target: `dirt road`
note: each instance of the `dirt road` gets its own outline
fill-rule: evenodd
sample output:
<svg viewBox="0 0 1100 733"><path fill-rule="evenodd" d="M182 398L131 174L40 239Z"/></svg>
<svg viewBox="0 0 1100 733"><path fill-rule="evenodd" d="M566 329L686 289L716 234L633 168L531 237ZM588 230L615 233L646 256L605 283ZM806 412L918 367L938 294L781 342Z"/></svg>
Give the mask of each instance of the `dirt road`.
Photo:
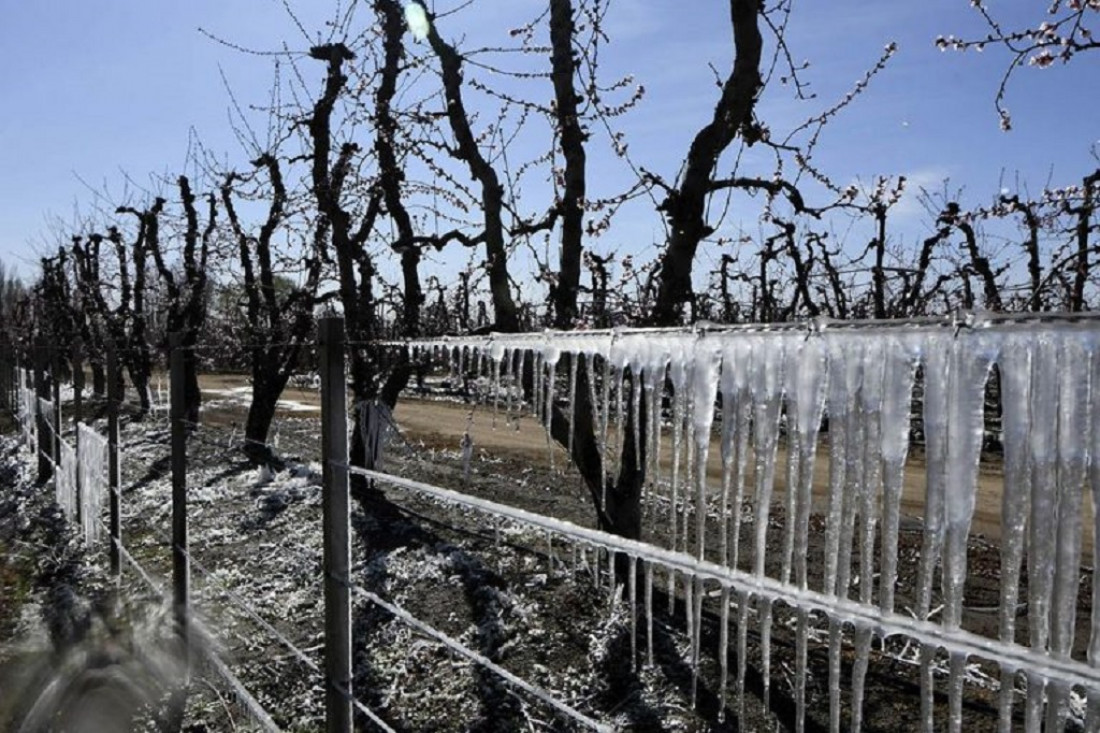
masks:
<svg viewBox="0 0 1100 733"><path fill-rule="evenodd" d="M469 429L474 446L492 452L504 452L533 461L548 461L552 449L556 466L566 465L565 452L559 445L548 443L545 431L529 413L510 420L503 405L496 411L492 405L471 405L447 401L402 398L395 411L394 419L407 439L412 442L422 441L429 447L458 449L462 435ZM972 532L994 540L1000 537L1003 474L998 460L982 461ZM902 507L903 516L917 519L922 518L926 483L926 468L921 455L913 455L908 460L905 473ZM219 375L203 378L204 396L220 405L235 400L247 405L246 383L243 377ZM283 396L281 414L285 416L306 417L319 414L319 396L316 390L288 387ZM823 508L827 490L829 464L826 444L821 444L815 464L814 497L819 509ZM722 472L719 441L716 436L711 442L708 464L708 477L716 488L721 485ZM786 488L786 451L780 446L776 474L776 499L781 501ZM1085 501L1085 554L1091 553L1093 508L1090 501ZM671 471L671 437L666 430L662 438L662 465L666 474ZM751 465L747 485L751 487Z"/></svg>

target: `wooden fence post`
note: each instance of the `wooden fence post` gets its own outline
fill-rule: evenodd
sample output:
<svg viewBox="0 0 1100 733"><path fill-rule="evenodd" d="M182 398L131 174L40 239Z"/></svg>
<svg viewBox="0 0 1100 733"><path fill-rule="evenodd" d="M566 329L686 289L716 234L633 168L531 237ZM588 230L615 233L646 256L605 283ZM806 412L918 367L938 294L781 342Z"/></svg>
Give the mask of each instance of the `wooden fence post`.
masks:
<svg viewBox="0 0 1100 733"><path fill-rule="evenodd" d="M121 572L120 491L119 430L119 407L120 397L118 387L118 364L116 348L113 339L107 342L107 411L109 518L110 544L110 558L111 572L117 579Z"/></svg>
<svg viewBox="0 0 1100 733"><path fill-rule="evenodd" d="M323 471L323 543L325 614L326 727L328 733L349 733L352 729L351 603L349 586L350 544L346 384L344 363L345 351L344 320L340 316L320 319L318 338L320 358Z"/></svg>
<svg viewBox="0 0 1100 733"><path fill-rule="evenodd" d="M52 465L44 448L44 444L49 437L49 424L40 407L40 400L47 400L49 396L49 386L46 380L46 372L48 356L46 346L43 338L39 336L36 341L34 382L36 398L34 408L36 418L37 432L36 449L38 456L38 484L45 484L53 475Z"/></svg>
<svg viewBox="0 0 1100 733"><path fill-rule="evenodd" d="M190 579L189 572L187 511L186 462L186 428L184 424L185 388L183 337L177 332L169 334L170 362L170 436L171 448L173 591L174 606L178 630L183 642L185 669L190 669L190 640L188 612Z"/></svg>

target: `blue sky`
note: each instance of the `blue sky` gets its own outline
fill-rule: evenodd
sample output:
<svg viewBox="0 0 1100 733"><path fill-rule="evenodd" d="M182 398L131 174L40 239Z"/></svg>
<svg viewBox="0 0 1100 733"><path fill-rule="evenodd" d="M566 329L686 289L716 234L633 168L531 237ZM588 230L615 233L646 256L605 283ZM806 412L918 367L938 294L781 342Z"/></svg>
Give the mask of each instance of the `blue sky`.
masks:
<svg viewBox="0 0 1100 733"><path fill-rule="evenodd" d="M4 1L0 15L0 99L0 259L31 276L41 247L53 241L50 218L72 219L75 206L90 212L96 196L79 180L121 196L127 174L140 186L148 183L150 174L179 173L193 128L208 148L241 163L245 160L228 123L229 99L221 81L220 68L243 102L262 102L271 80L271 60L247 56L217 44L197 31L198 26L241 45L265 49L308 45L275 0L191 0L181 3L117 0L82 3L66 0ZM1021 69L1010 87L1008 102L1014 116L1014 131L1000 133L992 99L1009 57L999 51L942 53L932 44L937 34L984 35L984 27L966 0L796 2L787 41L796 57L812 62L805 76L820 99L808 104L794 100L788 87L770 86L759 105L760 116L776 131L785 130L844 94L876 59L887 42L897 41L900 51L867 92L827 129L815 161L838 181L869 183L875 174L905 175L915 184L937 187L944 176L967 188L969 203L984 203L997 192L1003 170L1011 183L1017 173L1037 193L1051 176L1056 186L1072 183L1098 165L1088 152L1100 135L1100 63L1086 56L1067 68ZM648 89L644 102L621 122L635 161L672 180L695 132L709 117L718 94L707 62L725 73L732 55L727 4L716 0L613 0L607 28L612 43L602 51L606 78L629 72ZM444 37L507 42L507 30L542 6L535 0L479 0L471 9L447 20ZM661 219L639 204L594 247L608 251L642 251L661 235ZM919 236L927 224L912 194L901 204L893 235L904 241ZM1040 19L1045 2L993 1L990 6L1011 24ZM593 155L592 186L611 190L629 178L621 163ZM734 197L727 223L730 228L756 232L759 201ZM309 32L320 27L336 3L292 2ZM770 169L749 167L742 174L770 175Z"/></svg>

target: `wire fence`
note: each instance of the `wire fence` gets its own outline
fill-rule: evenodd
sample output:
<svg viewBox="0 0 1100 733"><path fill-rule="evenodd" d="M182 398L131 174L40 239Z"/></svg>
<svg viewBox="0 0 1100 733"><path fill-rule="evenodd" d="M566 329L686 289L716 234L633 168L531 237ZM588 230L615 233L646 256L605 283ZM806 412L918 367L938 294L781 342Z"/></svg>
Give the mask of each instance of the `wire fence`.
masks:
<svg viewBox="0 0 1100 733"><path fill-rule="evenodd" d="M470 375L485 383L474 398L498 411L525 411L571 454L581 439L592 442L601 490L592 497L602 518L615 511L607 492L632 468L647 476L639 498L645 541L632 540L449 489L354 465L348 459L348 433L359 427L365 464L378 467L393 416L375 401L348 400L344 349L340 319L323 321L318 374L322 411L324 571L326 590L326 643L343 657L318 663L192 554L187 542L187 445L226 454L246 444L277 451L278 445L184 419L180 404L169 405L173 484L185 488L173 507L174 601L186 609L191 569L326 683L330 720L352 720L338 708L354 709L385 731L391 724L357 698L350 682L351 598L364 599L580 725L604 731L610 724L513 672L352 578L347 489L352 477L485 517L496 527L511 522L605 563L609 594L629 597L631 658L653 664L654 585L662 580L671 607L683 601L694 687L703 648L704 606L718 610L720 708L732 688L736 715L744 715L748 631L755 624L766 699L769 693L772 637L789 622L794 649L792 681L796 728L806 724L811 646L819 646L827 657L829 728L860 727L867 674L876 656L909 664L918 670L921 729L965 729L964 699L975 682L988 679L1000 728L1062 729L1071 718L1088 729L1100 728L1100 581L1096 579L1100 458L1100 321L1090 317L1053 319L976 317L908 323L817 323L805 326L593 331L434 339L385 345L455 381ZM89 510L64 487L83 483L81 445L101 451L110 441L81 435L74 450L62 440L57 405L33 392L19 374L20 423L27 441L37 432L56 476L59 503L70 513ZM995 623L978 624L972 573L978 500L989 499L1002 546L989 552L996 580L979 588L991 601ZM993 414L999 457L992 478L981 474ZM921 445L921 473L915 476L911 447ZM592 424L576 435L581 403ZM852 667L842 701L843 663ZM812 522L819 524L819 542L810 542ZM1027 623L1016 621L1022 603L1027 610ZM470 451L462 450L468 482Z"/></svg>

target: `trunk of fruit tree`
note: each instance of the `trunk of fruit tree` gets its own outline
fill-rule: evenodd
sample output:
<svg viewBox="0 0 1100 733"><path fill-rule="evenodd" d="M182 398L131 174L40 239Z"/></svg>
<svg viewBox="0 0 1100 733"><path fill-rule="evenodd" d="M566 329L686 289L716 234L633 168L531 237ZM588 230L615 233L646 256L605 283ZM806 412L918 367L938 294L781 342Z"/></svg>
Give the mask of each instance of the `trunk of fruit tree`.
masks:
<svg viewBox="0 0 1100 733"><path fill-rule="evenodd" d="M285 207L288 196L279 160L273 153L266 153L251 162L258 171L264 171L271 188L267 214L257 236L252 236L241 223L233 197L235 181L243 177L234 172L228 173L220 188L223 209L236 240L246 302L247 335L252 387L252 396L246 421L245 440L241 450L254 464L268 465L280 470L283 465L274 448L267 441L279 399L297 365L302 346L312 334L313 318L323 259L324 240L328 233L327 222L320 221L313 233L313 251L303 258L304 283L280 295L277 291L271 240L284 222Z"/></svg>
<svg viewBox="0 0 1100 733"><path fill-rule="evenodd" d="M511 285L507 265L507 252L503 219L504 201L504 188L495 169L483 156L471 128L462 95L462 58L452 46L441 39L433 22L428 36L432 49L440 60L448 118L457 146L455 155L466 163L473 178L479 182L481 189L481 200L484 228L482 238L485 245L487 271L495 318L494 329L503 332L515 332L519 330L518 312L511 294Z"/></svg>
<svg viewBox="0 0 1100 733"><path fill-rule="evenodd" d="M1077 214L1077 223L1075 229L1077 251L1070 305L1070 310L1076 313L1085 309L1085 297L1084 292L1090 269L1089 258L1089 243L1091 228L1091 218L1095 208L1094 197L1094 189L1100 182L1100 168L1083 179L1082 202L1080 206L1073 211Z"/></svg>
<svg viewBox="0 0 1100 733"><path fill-rule="evenodd" d="M586 192L586 154L584 145L586 136L581 126L577 106L583 100L574 87L577 70L573 49L573 41L575 32L574 11L571 0L550 0L550 23L552 79L555 93L555 111L562 154L565 161L561 207L561 257L557 283L554 290L555 328L565 330L575 326L581 269L584 204Z"/></svg>
<svg viewBox="0 0 1100 733"><path fill-rule="evenodd" d="M665 252L661 259L657 300L649 319L651 325L670 326L679 324L681 306L692 299L692 268L698 244L713 232L705 219L706 204L712 191L713 175L719 158L736 136L751 130L753 108L762 83L759 71L762 47L762 39L758 24L761 9L759 0L730 0L735 52L734 67L725 82L711 121L697 133L690 147L684 172L678 188L671 189L660 207L668 220L671 231Z"/></svg>
<svg viewBox="0 0 1100 733"><path fill-rule="evenodd" d="M184 401L183 418L191 430L200 421L201 395L198 379L198 356L196 352L197 341L204 324L206 313L205 299L207 279L207 269L211 240L216 228L217 200L213 193L207 196L208 210L206 224L200 231L199 217L189 179L181 174L177 181L186 222L181 260L183 265L182 280L167 266L159 241L149 240L147 243L168 295L167 331L181 334L181 344L183 349Z"/></svg>
<svg viewBox="0 0 1100 733"><path fill-rule="evenodd" d="M269 445L268 440L271 426L274 420L279 399L285 388L289 379L289 371L277 368L265 367L254 362L251 371L253 391L252 399L246 419L245 430L245 441L242 451L255 465L268 465L278 469L282 468L282 463L275 452L274 447Z"/></svg>

